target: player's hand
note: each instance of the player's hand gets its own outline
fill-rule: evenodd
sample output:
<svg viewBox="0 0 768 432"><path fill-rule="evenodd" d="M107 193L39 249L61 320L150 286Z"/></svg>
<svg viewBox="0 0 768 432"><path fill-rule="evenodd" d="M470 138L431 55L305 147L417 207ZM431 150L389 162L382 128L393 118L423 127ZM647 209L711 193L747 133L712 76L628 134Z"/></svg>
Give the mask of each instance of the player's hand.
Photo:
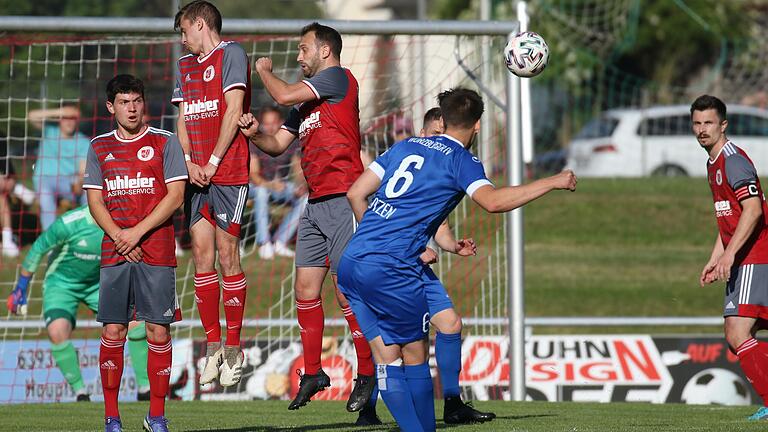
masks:
<svg viewBox="0 0 768 432"><path fill-rule="evenodd" d="M716 277L716 280L721 280L726 282L730 279L731 271L735 259L734 255L726 252L721 255L717 260L712 271Z"/></svg>
<svg viewBox="0 0 768 432"><path fill-rule="evenodd" d="M420 255L420 260L421 260L423 264L428 265L436 263L438 260L438 255L436 251L429 247L426 247L425 251Z"/></svg>
<svg viewBox="0 0 768 432"><path fill-rule="evenodd" d="M567 189L571 191L576 191L577 178L573 171L569 170L565 170L551 177L555 183L555 189Z"/></svg>
<svg viewBox="0 0 768 432"><path fill-rule="evenodd" d="M143 259L143 253L142 249L138 246L137 246L128 253L124 255L125 259L129 262L136 263L141 262Z"/></svg>
<svg viewBox="0 0 768 432"><path fill-rule="evenodd" d="M258 128L260 124L256 117L251 113L249 112L242 115L238 121L238 126L243 134L249 139L258 133Z"/></svg>
<svg viewBox="0 0 768 432"><path fill-rule="evenodd" d="M257 72L257 73L261 74L263 72L271 72L272 70L272 61L270 58L264 57L260 57L262 58L257 59L255 63L255 68Z"/></svg>
<svg viewBox="0 0 768 432"><path fill-rule="evenodd" d="M717 281L717 278L714 272L715 266L718 258L713 257L704 267L700 275L700 286L703 287L707 284Z"/></svg>
<svg viewBox="0 0 768 432"><path fill-rule="evenodd" d="M205 179L205 185L209 184L213 176L216 174L218 167L214 165L209 162L203 167L202 172Z"/></svg>
<svg viewBox="0 0 768 432"><path fill-rule="evenodd" d="M29 283L31 279L31 276L20 275L16 286L9 297L7 299L7 305L8 311L15 315L27 315L27 292Z"/></svg>
<svg viewBox="0 0 768 432"><path fill-rule="evenodd" d="M208 183L207 179L206 179L202 169L200 166L190 161L186 162L187 167L188 175L190 183L196 186L201 187L205 187Z"/></svg>
<svg viewBox="0 0 768 432"><path fill-rule="evenodd" d="M461 256L472 256L476 255L477 247L472 237L467 239L461 239L457 241L455 249L455 253Z"/></svg>
<svg viewBox="0 0 768 432"><path fill-rule="evenodd" d="M145 233L136 227L124 229L116 234L114 239L115 249L120 255L126 255L138 245Z"/></svg>

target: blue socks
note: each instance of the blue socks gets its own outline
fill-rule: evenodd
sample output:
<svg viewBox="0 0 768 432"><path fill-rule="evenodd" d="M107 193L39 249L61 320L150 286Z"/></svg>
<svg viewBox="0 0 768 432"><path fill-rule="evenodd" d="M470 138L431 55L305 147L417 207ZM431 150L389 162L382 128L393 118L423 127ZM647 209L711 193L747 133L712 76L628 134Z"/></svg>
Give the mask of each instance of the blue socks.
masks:
<svg viewBox="0 0 768 432"><path fill-rule="evenodd" d="M379 365L376 365L378 386L381 397L400 428L402 432L423 432L424 430L420 421L417 413L403 366ZM431 415L434 416L434 408ZM433 428L427 430L434 430L434 425Z"/></svg>
<svg viewBox="0 0 768 432"><path fill-rule="evenodd" d="M404 368L408 387L415 406L418 417L424 431L429 432L435 431L436 426L435 419L433 384L428 363L423 363L419 365L405 365Z"/></svg>
<svg viewBox="0 0 768 432"><path fill-rule="evenodd" d="M447 334L436 332L435 355L439 372L444 398L460 396L459 375L461 368L461 333L451 334Z"/></svg>

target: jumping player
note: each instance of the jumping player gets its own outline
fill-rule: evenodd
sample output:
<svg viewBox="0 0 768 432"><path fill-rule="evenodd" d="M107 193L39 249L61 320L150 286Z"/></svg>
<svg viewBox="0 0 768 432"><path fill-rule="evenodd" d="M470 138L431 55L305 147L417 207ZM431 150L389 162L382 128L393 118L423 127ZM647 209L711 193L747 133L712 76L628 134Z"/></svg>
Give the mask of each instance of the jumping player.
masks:
<svg viewBox="0 0 768 432"><path fill-rule="evenodd" d="M88 154L84 183L92 216L105 233L102 242L98 319L103 325L99 360L105 407L105 431L110 432L122 431L118 406L118 397L123 369L123 352L129 321L134 318L145 321L149 351L147 364L150 386L150 410L144 421L144 429L151 432L166 432L165 397L168 392L172 354L170 323L180 319L175 291L175 240L171 214L182 205L187 174L180 145L176 136L167 131L153 128L144 123L144 84L131 75L116 75L107 85L107 109L116 118L117 130L93 138Z"/></svg>
<svg viewBox="0 0 768 432"><path fill-rule="evenodd" d="M700 286L717 281L726 282L724 305L724 327L725 337L731 351L738 356L740 366L764 404L768 404L768 344L756 340L754 336L759 327L759 320L768 319L768 230L768 208L755 167L745 152L726 138L728 124L725 104L715 96L703 95L696 99L691 106L692 129L700 145L709 155L707 166L708 178L714 202L715 213L719 230L710 258L700 274ZM768 420L768 407L764 406L751 416L749 420Z"/></svg>
<svg viewBox="0 0 768 432"><path fill-rule="evenodd" d="M186 5L176 14L174 28L181 31L183 44L192 53L179 59L172 103L180 105L177 129L187 164L191 186L186 202L196 274L194 279L196 304L207 338L206 364L200 378L200 384L207 384L218 378L223 387L235 385L241 379L243 356L240 346L240 337L246 297L246 279L240 264L239 243L241 220L248 193L248 175L249 153L247 139L238 132L237 121L250 104L250 72L248 58L243 48L235 42L222 41L220 36L222 21L220 13L211 3L197 0ZM220 297L219 279L215 266L217 252L222 276L223 300L226 322L226 344L222 349L219 319Z"/></svg>
<svg viewBox="0 0 768 432"><path fill-rule="evenodd" d="M403 431L435 431L433 391L426 347L422 340L428 336L430 315L425 285L439 282L418 258L428 241L441 223L466 194L488 212L505 212L521 206L555 189L575 189L577 178L569 171L525 185L496 189L486 177L481 162L468 151L479 128L483 107L482 98L474 91L458 88L439 94L439 100L445 125L445 134L437 137L411 138L394 146L371 164L350 189L347 195L360 224L342 257L339 267L339 286L349 301L371 346L377 366L378 387L388 408ZM368 196L376 192L369 206Z"/></svg>
<svg viewBox="0 0 768 432"><path fill-rule="evenodd" d="M302 150L302 167L309 189L309 203L299 223L295 262L296 267L295 290L298 320L304 353L305 372L300 381L300 389L288 409L297 409L307 403L314 394L330 385L330 379L320 367L320 359L324 317L320 294L322 285L329 268L335 285L339 259L354 230L354 216L345 195L351 185L363 170L360 155L358 84L351 72L340 66L342 43L341 35L332 28L314 22L302 29L298 58L305 80L289 85L272 73L272 61L267 58L257 59L255 67L266 89L276 102L282 105L294 105L282 129L273 136L260 133L258 122L250 112L242 117L240 126L252 142L268 154L277 155L283 152L298 135ZM345 298L336 287L336 297L348 322L356 350L358 362L358 377L347 404L348 411L364 410L375 386L373 365L370 349Z"/></svg>

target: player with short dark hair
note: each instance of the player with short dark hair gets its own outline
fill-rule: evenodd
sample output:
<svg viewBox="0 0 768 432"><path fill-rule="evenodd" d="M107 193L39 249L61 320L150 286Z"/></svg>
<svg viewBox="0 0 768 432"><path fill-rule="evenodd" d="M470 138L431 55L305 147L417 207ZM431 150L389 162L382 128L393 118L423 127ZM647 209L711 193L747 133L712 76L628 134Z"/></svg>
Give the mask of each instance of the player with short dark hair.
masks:
<svg viewBox="0 0 768 432"><path fill-rule="evenodd" d="M186 212L189 223L195 272L194 284L196 304L207 339L206 364L200 376L199 384L207 384L218 378L220 384L225 387L237 384L241 378L244 357L239 345L247 291L247 282L240 263L239 244L242 217L248 194L249 149L247 139L238 132L237 122L241 115L248 110L250 102L250 65L245 51L237 42L221 40L221 16L216 7L206 1L195 1L179 9L174 26L181 31L183 43L190 53L179 59L172 102L179 105L177 130L187 163L191 185L186 202ZM220 302L219 276L215 267L217 254L222 277L223 301L226 320L226 344L222 347L219 318Z"/></svg>
<svg viewBox="0 0 768 432"><path fill-rule="evenodd" d="M148 126L144 121L145 104L143 82L130 75L116 75L107 85L107 108L114 116L117 126L116 130L97 136L91 141L83 187L87 190L90 213L103 231L98 311L97 320L103 324L99 360L105 407L105 431L114 432L123 430L117 405L123 369L123 352L129 321L135 319L145 321L148 347L147 367L150 384L150 409L144 420L144 429L151 432L167 432L167 421L164 414L166 395L168 391L172 356L170 324L180 319L175 284L175 242L172 214L182 203L187 175L182 150L177 137L170 132Z"/></svg>
<svg viewBox="0 0 768 432"><path fill-rule="evenodd" d="M442 117L442 113L440 107L433 107L424 114L423 121L423 125L419 135L423 137L438 135L442 133L444 129Z"/></svg>
<svg viewBox="0 0 768 432"><path fill-rule="evenodd" d="M691 106L692 130L700 145L709 155L707 166L709 184L711 189L719 232L710 256L700 275L700 286L717 281L723 281L726 285L724 304L724 334L731 351L737 355L740 366L758 395L763 399L763 405L768 404L768 344L755 339L755 332L761 328L760 321L768 319L768 208L755 166L744 151L725 137L728 124L725 104L715 96L703 95L696 99ZM768 406L763 406L748 420L768 420Z"/></svg>
<svg viewBox="0 0 768 432"><path fill-rule="evenodd" d="M491 421L496 417L494 413L480 411L462 401L459 383L459 376L461 369L461 339L462 323L461 318L454 308L452 301L445 288L427 265L437 262L438 255L436 251L438 247L444 251L462 256L475 256L477 248L472 238L456 239L446 218L440 225L420 258L426 267L424 271L426 278L424 282L426 298L429 306L430 324L436 328L435 357L445 402L443 418L446 424L456 424ZM425 113L420 136L425 137L440 135L445 131L440 107L433 107Z"/></svg>
<svg viewBox="0 0 768 432"><path fill-rule="evenodd" d="M429 238L434 235L439 225L467 194L488 212L505 212L521 206L555 189L576 189L576 179L571 170L524 185L495 188L486 177L481 161L468 151L479 129L483 106L482 98L474 91L459 88L440 93L439 100L445 124L445 135L411 138L399 143L377 158L350 188L347 196L360 224L343 255L339 267L339 286L349 301L371 346L377 366L377 376L382 397L401 429L409 431L435 431L435 419L432 381L428 362L429 352L422 340L428 336L430 315L425 286L432 283L440 283L419 258ZM370 205L367 197L374 194Z"/></svg>
<svg viewBox="0 0 768 432"><path fill-rule="evenodd" d="M249 112L240 119L240 127L253 143L268 154L277 155L285 151L297 135L302 149L302 169L309 188L309 201L299 224L295 255L296 275L294 288L305 363L305 372L301 379L299 391L288 409L297 409L307 403L314 394L330 386L330 379L321 368L321 351L324 317L320 293L324 279L330 268L338 302L349 325L358 358L358 377L347 404L348 411L362 411L357 423L365 425L378 422L373 408L365 409L375 386L374 372L370 349L346 300L335 285L338 261L354 229L354 216L345 195L351 185L363 170L360 153L358 82L350 71L340 66L341 37L335 29L314 22L302 30L297 59L306 79L290 85L272 73L272 61L268 58L258 58L255 67L267 91L278 104L294 106L282 128L274 135L262 133L257 119Z"/></svg>

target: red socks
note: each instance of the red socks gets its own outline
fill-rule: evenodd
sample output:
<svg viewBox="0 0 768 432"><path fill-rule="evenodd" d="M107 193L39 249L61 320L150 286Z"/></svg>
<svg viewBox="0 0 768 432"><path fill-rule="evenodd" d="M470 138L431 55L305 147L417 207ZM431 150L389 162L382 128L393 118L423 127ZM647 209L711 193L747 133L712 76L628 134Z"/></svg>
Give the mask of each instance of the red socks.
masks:
<svg viewBox="0 0 768 432"><path fill-rule="evenodd" d="M324 316L321 298L311 300L296 300L298 322L300 330L304 358L305 374L313 375L317 374L321 366L322 337L324 328Z"/></svg>
<svg viewBox="0 0 768 432"><path fill-rule="evenodd" d="M768 344L758 342L755 338L750 338L741 344L737 349L737 354L741 368L757 393L763 399L764 403L768 402L768 370L765 369L768 364Z"/></svg>
<svg viewBox="0 0 768 432"><path fill-rule="evenodd" d="M245 305L247 283L244 273L231 276L223 276L223 292L224 308L227 326L227 333L226 346L240 346L240 337Z"/></svg>
<svg viewBox="0 0 768 432"><path fill-rule="evenodd" d="M125 339L117 340L108 339L102 336L99 357L100 370L101 380L104 398L105 412L105 417L119 417L118 402L118 398L123 370L123 363Z"/></svg>
<svg viewBox="0 0 768 432"><path fill-rule="evenodd" d="M358 375L374 376L374 366L372 358L372 353L369 345L363 334L350 306L345 306L342 310L351 332L358 362Z"/></svg>
<svg viewBox="0 0 768 432"><path fill-rule="evenodd" d="M217 342L221 342L221 330L219 322L219 284L217 272L210 272L208 273L196 273L194 278L195 292L195 298L201 322L205 330L208 343Z"/></svg>
<svg viewBox="0 0 768 432"><path fill-rule="evenodd" d="M165 398L168 392L172 361L172 345L170 337L166 342L154 342L147 339L148 347L148 351L147 370L150 383L150 403L149 416L164 416Z"/></svg>

